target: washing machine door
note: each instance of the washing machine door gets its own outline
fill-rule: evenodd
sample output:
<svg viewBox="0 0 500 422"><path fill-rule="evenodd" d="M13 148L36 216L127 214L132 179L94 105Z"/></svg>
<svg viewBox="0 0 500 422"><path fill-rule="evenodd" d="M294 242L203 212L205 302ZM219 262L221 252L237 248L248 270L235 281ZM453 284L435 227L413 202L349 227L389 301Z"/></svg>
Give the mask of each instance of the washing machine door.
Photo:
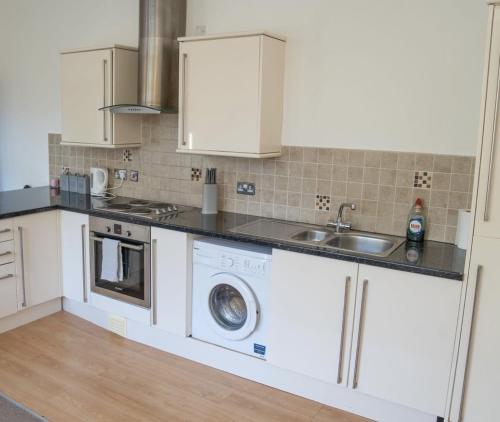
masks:
<svg viewBox="0 0 500 422"><path fill-rule="evenodd" d="M212 282L213 286L209 293L208 302L209 323L212 329L220 336L225 339L237 341L247 338L255 329L257 325L259 309L257 301L253 292L246 282L238 276L228 273L219 273L212 276Z"/></svg>

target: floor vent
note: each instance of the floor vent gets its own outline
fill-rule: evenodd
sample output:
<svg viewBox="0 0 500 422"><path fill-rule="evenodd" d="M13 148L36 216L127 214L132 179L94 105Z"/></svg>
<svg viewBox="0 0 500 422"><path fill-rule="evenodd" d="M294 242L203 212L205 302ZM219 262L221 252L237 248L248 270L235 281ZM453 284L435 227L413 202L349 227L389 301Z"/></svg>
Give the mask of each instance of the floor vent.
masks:
<svg viewBox="0 0 500 422"><path fill-rule="evenodd" d="M126 337L127 322L125 318L115 315L108 315L108 326L109 330L121 336Z"/></svg>

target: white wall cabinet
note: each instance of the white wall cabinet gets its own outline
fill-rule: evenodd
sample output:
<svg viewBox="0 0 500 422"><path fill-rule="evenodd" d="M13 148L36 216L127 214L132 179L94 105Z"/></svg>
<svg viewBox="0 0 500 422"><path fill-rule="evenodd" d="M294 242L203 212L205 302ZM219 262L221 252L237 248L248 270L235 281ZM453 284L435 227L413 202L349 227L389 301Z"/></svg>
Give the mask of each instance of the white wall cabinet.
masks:
<svg viewBox="0 0 500 422"><path fill-rule="evenodd" d="M285 42L283 38L265 33L252 33L248 34L180 38L180 72L179 127L179 152L261 158L279 156L281 149L281 141Z"/></svg>
<svg viewBox="0 0 500 422"><path fill-rule="evenodd" d="M353 356L351 362L352 379L351 386L358 391L420 410L433 415L444 416L457 326L457 321L462 283L457 281L386 269L364 265L360 265L353 340Z"/></svg>
<svg viewBox="0 0 500 422"><path fill-rule="evenodd" d="M276 366L294 371L335 384L346 385L349 366L351 336L352 332L352 316L354 311L357 264L279 250L273 250L272 277L269 324L269 347L268 362Z"/></svg>
<svg viewBox="0 0 500 422"><path fill-rule="evenodd" d="M18 283L17 297L19 310L43 303L61 296L59 257L59 224L57 211L42 212L15 218L13 222L16 248L16 268Z"/></svg>
<svg viewBox="0 0 500 422"><path fill-rule="evenodd" d="M190 270L191 266L192 242L188 234L181 232L174 231L152 227L151 231L152 251L151 257L152 261L152 325L169 332L183 336L187 335L190 328L191 275Z"/></svg>
<svg viewBox="0 0 500 422"><path fill-rule="evenodd" d="M61 55L62 144L114 148L112 147L140 146L140 116L129 114L113 114L108 110L100 111L99 108L116 104L137 104L137 98L138 56L137 49L118 46L114 46L106 48L65 51Z"/></svg>
<svg viewBox="0 0 500 422"><path fill-rule="evenodd" d="M90 290L89 243L89 219L88 215L64 211L60 211L61 259L62 294L66 297L83 303L87 303Z"/></svg>

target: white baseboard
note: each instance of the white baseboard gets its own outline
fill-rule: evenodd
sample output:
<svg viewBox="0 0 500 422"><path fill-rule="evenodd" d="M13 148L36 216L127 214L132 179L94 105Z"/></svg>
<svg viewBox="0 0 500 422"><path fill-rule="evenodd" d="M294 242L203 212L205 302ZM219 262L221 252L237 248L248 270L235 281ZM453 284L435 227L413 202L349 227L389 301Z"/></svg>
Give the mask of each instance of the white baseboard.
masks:
<svg viewBox="0 0 500 422"><path fill-rule="evenodd" d="M323 382L306 376L276 367L262 360L253 357L238 353L187 337L181 337L133 320L127 319L127 338L138 342L241 377L266 385L331 406L351 412L381 422L435 422L437 417L365 395L352 390ZM64 297L63 304L64 310L106 329L108 322L108 312Z"/></svg>
<svg viewBox="0 0 500 422"><path fill-rule="evenodd" d="M14 314L0 319L0 333L2 333L16 328L42 318L54 313L61 311L62 307L61 300L62 299L58 298L51 301L25 309Z"/></svg>

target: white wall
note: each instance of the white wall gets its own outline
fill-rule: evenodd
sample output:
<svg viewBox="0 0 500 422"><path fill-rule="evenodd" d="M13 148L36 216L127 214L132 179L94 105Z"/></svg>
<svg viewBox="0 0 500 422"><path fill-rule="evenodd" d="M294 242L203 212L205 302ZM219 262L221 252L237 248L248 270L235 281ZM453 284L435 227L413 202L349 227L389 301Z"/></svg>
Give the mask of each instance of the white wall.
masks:
<svg viewBox="0 0 500 422"><path fill-rule="evenodd" d="M138 30L138 0L0 0L0 39L2 43L0 65L0 191L21 188L25 184L36 186L48 184L48 165L47 136L49 132L59 133L61 129L59 86L59 50L89 46L116 43L137 46Z"/></svg>
<svg viewBox="0 0 500 422"><path fill-rule="evenodd" d="M477 137L487 6L482 0L188 0L188 33L193 33L196 25L206 25L209 33L263 29L282 33L288 37L286 72L286 97L284 131L284 143L290 144L463 154L473 154ZM2 42L2 57L0 61L0 190L20 188L25 184L44 185L48 180L47 133L60 131L59 68L58 50L111 43L137 45L138 21L138 0L0 0L0 38Z"/></svg>
<svg viewBox="0 0 500 422"><path fill-rule="evenodd" d="M193 35L197 25L206 25L207 33L230 32L265 29L288 36L287 49L284 136L283 143L291 145L307 145L459 154L474 155L477 137L487 16L487 0L218 0L188 0L188 32Z"/></svg>

